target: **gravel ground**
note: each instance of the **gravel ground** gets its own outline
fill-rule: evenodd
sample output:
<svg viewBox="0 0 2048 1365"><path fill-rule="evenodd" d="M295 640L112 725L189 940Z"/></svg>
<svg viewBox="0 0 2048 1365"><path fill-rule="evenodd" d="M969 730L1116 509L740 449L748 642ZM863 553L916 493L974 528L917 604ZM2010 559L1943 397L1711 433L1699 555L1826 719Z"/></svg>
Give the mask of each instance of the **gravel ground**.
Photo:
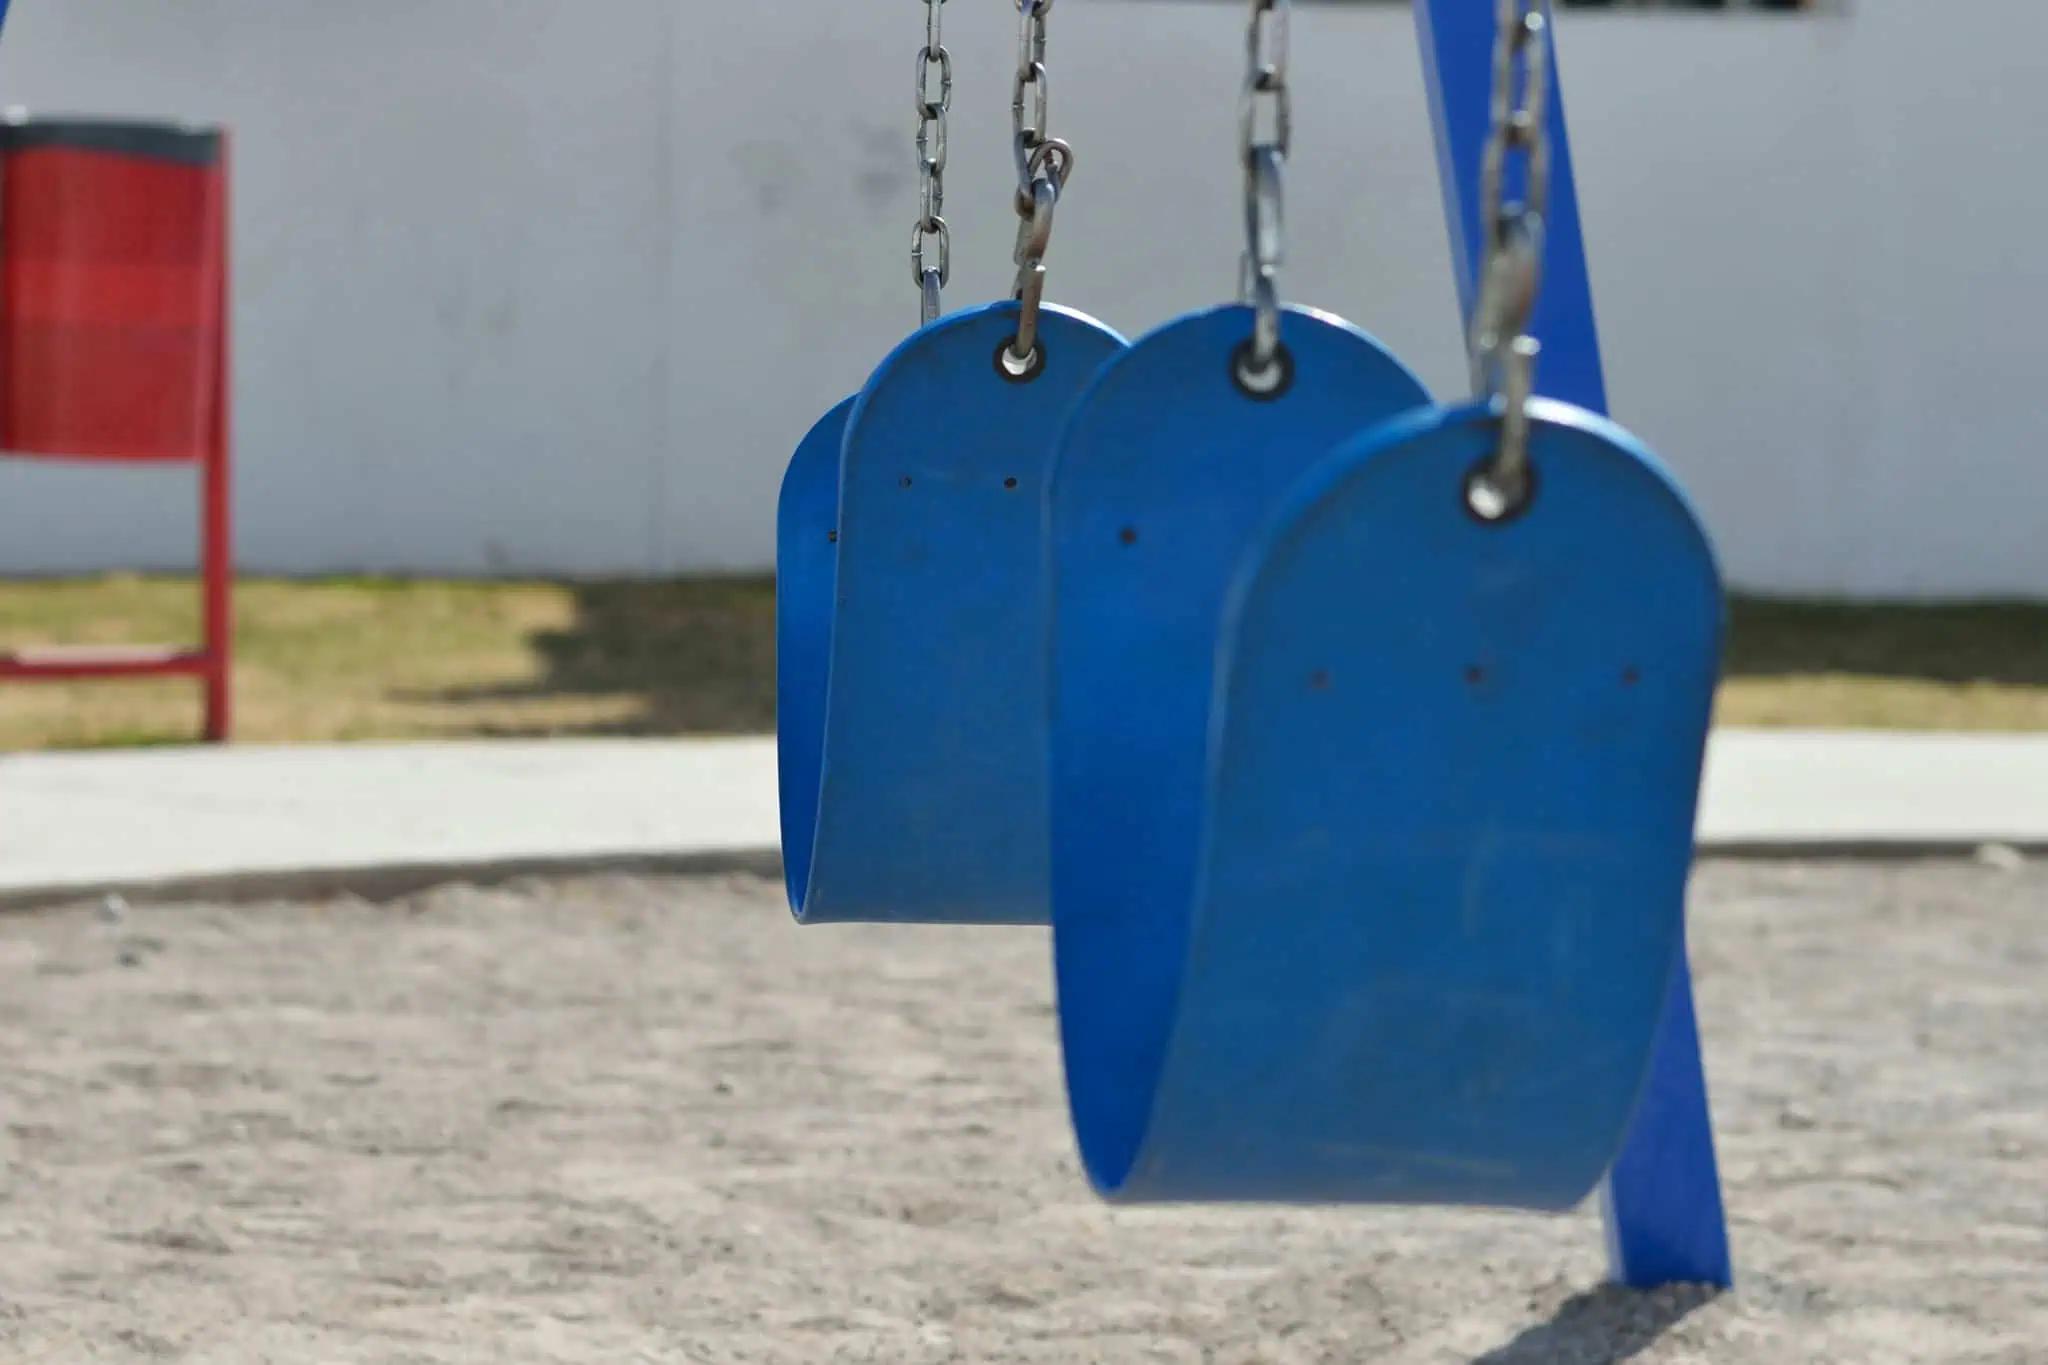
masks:
<svg viewBox="0 0 2048 1365"><path fill-rule="evenodd" d="M588 881L442 890L401 902L56 909L0 921L0 1361L526 1362L746 1361L1683 1362L2048 1362L2048 869L1928 864L1710 865L1697 880L1693 936L1742 1285L1734 1295L1603 1290L1596 1220L1393 1210L1108 1210L1086 1192L1066 1130L1042 932L793 928L775 886L750 879Z"/></svg>

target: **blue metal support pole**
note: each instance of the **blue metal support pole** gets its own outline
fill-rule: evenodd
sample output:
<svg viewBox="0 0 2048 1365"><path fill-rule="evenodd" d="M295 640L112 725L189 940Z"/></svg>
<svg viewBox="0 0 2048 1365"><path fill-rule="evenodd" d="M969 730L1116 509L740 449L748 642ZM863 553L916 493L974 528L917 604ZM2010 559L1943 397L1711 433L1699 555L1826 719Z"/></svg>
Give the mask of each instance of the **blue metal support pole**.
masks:
<svg viewBox="0 0 2048 1365"><path fill-rule="evenodd" d="M1624 1149L1610 1172L1603 1194L1612 1277L1640 1289L1678 1281L1730 1285L1732 1271L1689 968L1681 958L1670 993L1649 1080ZM1413 0L1430 98L1453 258L1464 316L1469 316L1481 264L1480 170L1489 123L1497 8L1491 0ZM1553 155L1543 286L1533 331L1543 344L1536 385L1540 393L1604 414L1607 402L1587 261L1559 78L1553 81L1548 115Z"/></svg>

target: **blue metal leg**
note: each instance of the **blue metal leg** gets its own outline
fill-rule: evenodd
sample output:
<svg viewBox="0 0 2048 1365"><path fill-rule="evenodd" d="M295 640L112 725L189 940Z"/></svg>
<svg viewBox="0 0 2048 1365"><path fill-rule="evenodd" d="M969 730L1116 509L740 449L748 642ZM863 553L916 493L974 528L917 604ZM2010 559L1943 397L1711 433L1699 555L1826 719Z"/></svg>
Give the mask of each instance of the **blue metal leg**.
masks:
<svg viewBox="0 0 2048 1365"><path fill-rule="evenodd" d="M1602 1198L1612 1278L1631 1287L1650 1288L1669 1283L1707 1283L1724 1287L1732 1284L1732 1265L1721 1195L1689 968L1682 956L1678 962L1648 1080L1624 1149L1609 1172Z"/></svg>
<svg viewBox="0 0 2048 1365"><path fill-rule="evenodd" d="M1689 970L1682 958L1670 993L1649 1080L1625 1147L1610 1173L1603 1197L1614 1280L1641 1289L1678 1281L1730 1285L1732 1273ZM1488 0L1414 0L1426 82L1429 88L1455 273L1465 314L1469 316L1484 237L1479 220L1479 171L1489 122L1497 7ZM1544 282L1534 329L1544 346L1536 383L1540 393L1604 414L1606 392L1559 79L1549 109L1553 161Z"/></svg>

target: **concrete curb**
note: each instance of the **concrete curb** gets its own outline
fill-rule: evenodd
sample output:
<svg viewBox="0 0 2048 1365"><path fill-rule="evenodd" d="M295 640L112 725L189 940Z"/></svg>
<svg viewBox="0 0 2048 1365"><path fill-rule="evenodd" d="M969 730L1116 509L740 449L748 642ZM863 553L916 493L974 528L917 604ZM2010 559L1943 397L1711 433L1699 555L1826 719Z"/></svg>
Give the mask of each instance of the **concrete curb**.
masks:
<svg viewBox="0 0 2048 1365"><path fill-rule="evenodd" d="M230 903L351 897L378 903L394 901L437 887L459 883L492 887L527 878L562 878L610 875L645 876L707 876L742 874L780 879L782 867L779 851L735 849L664 853L587 854L258 870L88 884L76 883L37 887L0 888L0 913L25 913L114 895L135 904L162 904L199 900Z"/></svg>
<svg viewBox="0 0 2048 1365"><path fill-rule="evenodd" d="M779 849L734 848L678 852L592 853L274 869L0 889L0 914L32 912L114 895L138 905L201 901L233 903L349 897L384 904L452 883L495 887L527 878L563 879L594 876L714 876L739 874L779 880L784 872ZM1697 852L1700 861L1906 861L1974 858L1988 847L2006 848L2026 858L2048 858L2048 839L1863 839L1726 840L1701 842Z"/></svg>
<svg viewBox="0 0 2048 1365"><path fill-rule="evenodd" d="M160 903L185 898L252 900L337 895L390 900L437 884L622 873L685 875L741 871L776 876L780 829L776 748L770 737L720 739L503 741L0 755L0 910L115 895ZM1695 831L1704 859L1892 859L1969 857L1986 846L2048 857L2048 735L1935 735L1727 730L1712 737Z"/></svg>
<svg viewBox="0 0 2048 1365"><path fill-rule="evenodd" d="M1701 861L1902 861L1972 858L1989 848L2007 849L2025 858L2048 857L2048 839L1979 838L1959 837L1955 838L1873 838L1761 840L1729 840L1702 844L1697 852Z"/></svg>

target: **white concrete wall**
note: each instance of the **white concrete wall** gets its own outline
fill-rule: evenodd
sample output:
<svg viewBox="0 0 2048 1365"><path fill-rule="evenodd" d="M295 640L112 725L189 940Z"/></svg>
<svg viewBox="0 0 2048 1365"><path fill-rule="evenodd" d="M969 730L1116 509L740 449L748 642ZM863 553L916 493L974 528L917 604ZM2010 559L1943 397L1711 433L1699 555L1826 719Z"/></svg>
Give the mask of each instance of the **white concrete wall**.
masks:
<svg viewBox="0 0 2048 1365"><path fill-rule="evenodd" d="M814 415L851 387L915 317L905 255L915 193L908 139L915 7L812 0L734 6L687 0L18 0L0 48L0 100L41 110L216 118L236 129L241 560L257 571L635 574L766 567L781 463ZM1863 0L1847 18L1567 15L1563 55L1616 409L1679 467L1706 511L1733 579L1750 589L1884 595L2048 594L2048 444L2036 433L2048 299L2048 185L2033 154L2048 149L2048 12L2035 0ZM1054 24L1054 125L1082 151L1053 259L1056 295L1133 333L1233 290L1239 219L1232 146L1241 46L1239 6L1195 0L1074 0ZM1406 5L1300 10L1290 294L1349 314L1384 335L1445 393L1464 373L1424 102ZM0 572L180 563L191 528L189 476L0 462ZM948 211L956 227L955 303L1001 294L1008 274L1007 79L1012 23L1008 0L949 4L958 80Z"/></svg>

